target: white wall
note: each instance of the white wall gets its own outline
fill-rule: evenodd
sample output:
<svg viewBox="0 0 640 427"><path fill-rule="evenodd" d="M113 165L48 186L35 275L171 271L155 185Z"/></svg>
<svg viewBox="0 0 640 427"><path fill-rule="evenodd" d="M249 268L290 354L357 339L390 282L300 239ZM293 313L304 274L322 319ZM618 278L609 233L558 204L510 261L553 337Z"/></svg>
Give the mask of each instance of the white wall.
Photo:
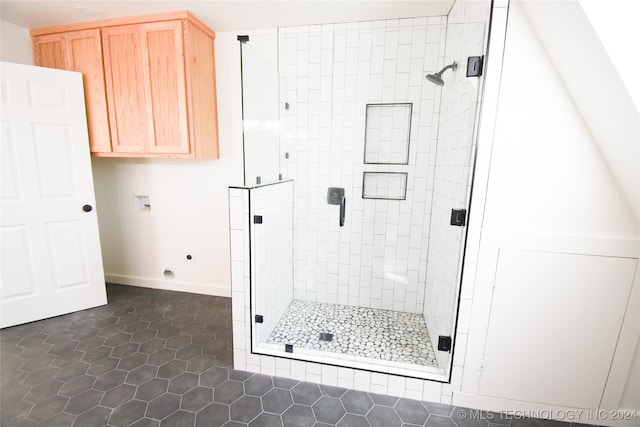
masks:
<svg viewBox="0 0 640 427"><path fill-rule="evenodd" d="M242 184L242 138L239 48L235 33L217 33L215 43L216 69L220 156L219 160L123 159L93 158L93 165L106 280L118 283L207 294L230 296L230 267L227 196L227 186ZM151 208L149 212L137 212L133 200L134 195L150 196ZM175 271L174 279L165 279L163 274L166 267ZM186 254L194 256L193 262L187 262Z"/></svg>
<svg viewBox="0 0 640 427"><path fill-rule="evenodd" d="M474 196L486 192L486 204L473 202L470 227L478 227L477 269L468 272L476 274L462 285L474 293L461 393L454 393L454 403L489 409L563 409L561 398L555 399L559 377L551 374L556 362L568 357L574 369L581 369L580 381L591 381L594 377L607 378L606 386L598 388L595 408L592 400L588 408L615 409L628 400L622 395L638 338L638 311L640 307L638 295L638 227L633 214L589 130L555 68L517 2L511 2L504 60L498 98L493 83L488 82L479 140L477 181ZM505 251L514 254L538 253L571 254L581 260L587 271L593 256L630 261L636 270L635 284L631 291L633 272L621 279L616 268L598 278L602 304L587 312L582 298L584 282L561 268L541 262L536 266L552 280L563 277L554 303L512 300L510 305L523 307L509 326L516 332L537 315L564 327L571 323L563 319L596 316L618 323L608 333L609 343L599 356L609 355L597 373L587 367L581 355L593 351L593 342L584 339L568 349L566 339L559 346L543 347L511 366L485 359L510 343L488 341L492 319L507 311L509 302L499 303L500 290L498 257ZM487 392L486 381L501 377L520 379L519 386L524 391L541 378L528 377L530 366L539 366L541 358L552 365L544 374L547 393L519 401ZM625 300L606 306L609 294L625 294ZM608 423L612 420L582 418L581 422ZM579 324L575 330L565 331L575 338L582 332ZM537 334L554 334L550 327L538 330ZM495 129L487 125L490 117L496 117ZM489 73L495 64L489 57ZM522 329L525 338L536 339ZM517 316L528 316L522 323Z"/></svg>
<svg viewBox="0 0 640 427"><path fill-rule="evenodd" d="M0 58L2 61L33 65L33 60L31 42L28 29L16 25L3 20L0 23Z"/></svg>

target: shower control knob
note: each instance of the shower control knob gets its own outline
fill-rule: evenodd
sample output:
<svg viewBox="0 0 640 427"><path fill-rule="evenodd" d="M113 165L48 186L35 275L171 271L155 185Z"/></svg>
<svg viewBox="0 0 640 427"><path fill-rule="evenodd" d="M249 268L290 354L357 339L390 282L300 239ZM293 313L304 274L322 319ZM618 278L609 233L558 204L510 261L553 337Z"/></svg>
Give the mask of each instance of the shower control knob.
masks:
<svg viewBox="0 0 640 427"><path fill-rule="evenodd" d="M93 208L92 207L91 205L87 204L85 204L82 208L83 211L86 212L91 212Z"/></svg>

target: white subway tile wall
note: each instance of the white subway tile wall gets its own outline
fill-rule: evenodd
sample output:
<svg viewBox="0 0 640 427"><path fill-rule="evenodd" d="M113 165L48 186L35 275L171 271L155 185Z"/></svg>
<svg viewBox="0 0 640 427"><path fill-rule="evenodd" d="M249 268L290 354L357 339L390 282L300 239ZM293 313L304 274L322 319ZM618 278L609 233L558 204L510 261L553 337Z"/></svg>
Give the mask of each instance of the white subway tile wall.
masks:
<svg viewBox="0 0 640 427"><path fill-rule="evenodd" d="M276 376L337 386L451 404L455 390L459 390L463 373L468 324L457 334L451 386L443 383L340 367L336 368L316 363L251 354L249 291L249 190L232 188L229 192L232 266L234 349L234 368L266 374L275 371ZM390 200L374 200L373 209L364 209L364 201L354 202L357 208L348 212L354 222L361 224L359 237L352 240L361 244L359 251L346 240L342 240L336 227L328 228L328 221L337 222L337 212L318 212L312 220L296 213L296 249L302 245L311 249L309 257L305 251L295 251L295 268L305 267L310 259L317 265L312 277L327 270L327 281L316 294L337 295L339 287L338 275L359 276L360 281L373 283L368 291L370 300L382 298L383 289L380 274L379 262L386 255L384 233L388 231L399 237L408 237L407 266L413 273L425 279L426 273L418 267L428 239L412 232L423 226L413 211L399 206L389 209ZM328 187L329 176L342 178L342 165L332 163L333 158L338 164L344 152L331 149L342 147L335 142L332 127L333 55L334 31L347 31L347 24L304 27L308 36L308 76L321 76L307 79L309 89L307 107L308 129L290 130L287 136L290 144L285 150L296 154L296 161L283 164L285 176L296 176L296 189L308 188L310 180L314 187ZM386 27L396 28L400 39L400 27L406 27L406 20L349 24L352 31L356 24L360 30L369 30L370 34L360 33L360 43L371 44L371 50L357 49L357 96L368 96L369 89L361 89L360 81L365 88L372 82L370 91L381 101ZM495 116L483 106L480 127L477 168L487 171L476 178L470 225L480 229L490 157L482 154L490 153ZM499 81L504 40L494 36L506 27L506 3L495 7L491 46L487 56L490 66L486 78ZM457 0L448 17L449 23L487 22L490 1ZM469 317L472 301L476 257L465 258L465 281L462 288L460 316L464 319ZM439 45L433 42L436 33L425 31L425 71L438 71ZM326 203L324 193L314 200L301 191L295 193L296 211ZM413 25L443 25L444 17L413 19ZM495 108L499 84L484 88L484 95ZM477 245L481 236L479 232L469 235L467 245ZM434 165L435 151L425 151L421 155ZM350 175L353 183L363 170L355 168ZM297 124L297 115L289 115L286 125ZM304 284L308 276L304 272L304 277L296 276L296 285ZM297 65L293 61L288 67L291 76L297 72ZM286 28L281 36L288 34L297 34L298 28ZM298 153L293 151L295 141L306 148ZM289 40L287 48L297 50L297 41ZM424 215L425 205L423 200L415 209ZM355 132L344 128L341 134L355 136ZM411 57L421 50L412 45L410 52ZM424 86L423 91L435 93L435 87ZM314 292L303 288L296 296ZM360 259L359 271L350 264ZM347 50L347 39L343 38L339 42ZM305 220L316 227L307 231ZM424 291L417 290L418 299L424 298ZM297 99L294 89L289 95L289 99ZM329 264L341 267L329 272ZM435 111L439 106L427 103ZM437 135L435 126L430 135ZM401 39L406 40L406 30ZM295 140L300 135L306 139ZM389 217L395 222L387 223Z"/></svg>
<svg viewBox="0 0 640 427"><path fill-rule="evenodd" d="M282 77L281 99L290 106L283 113L286 137L281 145L284 177L295 180L295 299L422 313L426 271L431 199L436 140L434 129L438 122L440 89L426 82L424 74L436 71L443 62L446 28L446 17L408 19L284 28L279 30L279 58ZM339 227L339 207L326 204L327 187L344 187L346 196L346 219L344 227ZM366 162L408 164L365 164L365 121L369 127ZM363 199L363 182L367 197L406 200L385 200ZM368 174L365 179L364 172L390 173L386 175Z"/></svg>

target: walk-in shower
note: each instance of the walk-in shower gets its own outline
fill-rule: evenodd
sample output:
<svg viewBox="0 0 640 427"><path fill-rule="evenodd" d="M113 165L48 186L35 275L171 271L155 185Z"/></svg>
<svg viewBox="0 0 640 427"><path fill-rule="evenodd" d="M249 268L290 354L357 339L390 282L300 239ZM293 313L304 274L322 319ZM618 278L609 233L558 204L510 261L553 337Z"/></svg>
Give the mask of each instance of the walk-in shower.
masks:
<svg viewBox="0 0 640 427"><path fill-rule="evenodd" d="M242 66L246 207L249 235L250 271L244 272L249 281L251 353L448 382L452 361L465 235L466 210L469 202L475 126L481 79L467 77L456 67L470 56L484 54L485 21L449 23L445 16L280 28L276 33L240 38Z"/></svg>

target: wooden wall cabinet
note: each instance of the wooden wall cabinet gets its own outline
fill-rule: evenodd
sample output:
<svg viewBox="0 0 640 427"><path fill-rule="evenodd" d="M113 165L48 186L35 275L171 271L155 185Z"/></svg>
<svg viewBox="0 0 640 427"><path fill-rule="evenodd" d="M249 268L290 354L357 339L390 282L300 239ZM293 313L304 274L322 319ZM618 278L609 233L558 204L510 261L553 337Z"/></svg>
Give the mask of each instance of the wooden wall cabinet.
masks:
<svg viewBox="0 0 640 427"><path fill-rule="evenodd" d="M172 13L106 20L44 28L31 30L35 65L83 72L91 151L94 156L137 157L218 158L217 118L213 32L188 12Z"/></svg>

